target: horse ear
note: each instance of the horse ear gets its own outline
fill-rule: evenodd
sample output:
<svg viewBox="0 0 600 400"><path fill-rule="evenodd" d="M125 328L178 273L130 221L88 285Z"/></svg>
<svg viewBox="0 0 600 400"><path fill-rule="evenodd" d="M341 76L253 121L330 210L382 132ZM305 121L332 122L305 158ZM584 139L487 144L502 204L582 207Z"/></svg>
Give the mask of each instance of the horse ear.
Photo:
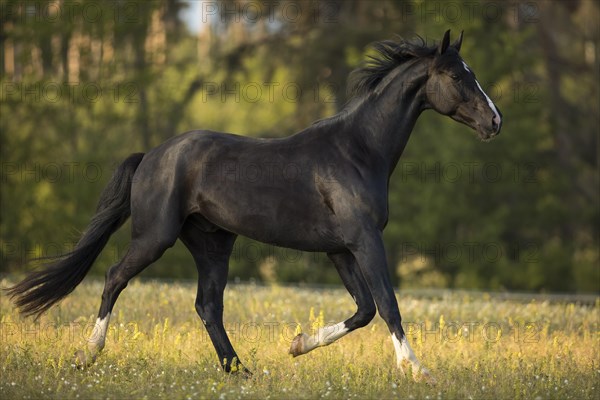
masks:
<svg viewBox="0 0 600 400"><path fill-rule="evenodd" d="M445 33L443 38L438 48L438 55L440 55L444 54L449 46L449 40L450 30L447 30Z"/></svg>
<svg viewBox="0 0 600 400"><path fill-rule="evenodd" d="M460 35L459 36L455 42L451 45L457 50L455 51L460 52L461 47L463 38L463 35L464 31L461 31Z"/></svg>

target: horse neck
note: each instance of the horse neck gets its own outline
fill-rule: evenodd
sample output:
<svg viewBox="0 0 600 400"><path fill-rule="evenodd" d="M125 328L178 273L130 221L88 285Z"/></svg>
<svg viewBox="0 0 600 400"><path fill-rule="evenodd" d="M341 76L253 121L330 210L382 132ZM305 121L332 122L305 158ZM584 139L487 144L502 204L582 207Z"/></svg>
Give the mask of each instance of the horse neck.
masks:
<svg viewBox="0 0 600 400"><path fill-rule="evenodd" d="M391 72L387 82L383 82L353 113L354 126L351 130L362 148L362 156L370 158L373 165L385 166L389 176L394 170L411 134L413 128L420 114L425 108L425 83L427 79L428 64L423 60L416 60L407 65L401 66L396 70Z"/></svg>

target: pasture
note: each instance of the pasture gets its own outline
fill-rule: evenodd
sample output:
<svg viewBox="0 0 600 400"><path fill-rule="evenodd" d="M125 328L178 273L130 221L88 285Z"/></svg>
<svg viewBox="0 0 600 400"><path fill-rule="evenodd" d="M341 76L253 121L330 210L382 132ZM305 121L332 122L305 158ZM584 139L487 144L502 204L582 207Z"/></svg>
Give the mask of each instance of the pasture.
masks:
<svg viewBox="0 0 600 400"><path fill-rule="evenodd" d="M1 366L0 397L4 399L35 398L217 398L222 399L255 398L402 398L406 399L487 398L596 399L600 397L600 299L586 305L558 301L499 299L484 294L446 293L428 297L397 293L404 326L416 355L438 380L433 386L406 378L396 369L394 351L386 326L378 315L372 323L332 344L295 359L287 354L291 340L300 330L309 333L318 327L342 321L355 311L353 300L343 288L322 289L245 285L230 285L225 294L225 326L243 362L254 373L251 378L222 374L211 342L194 309L195 284L135 281L124 291L116 305L107 337L106 347L94 365L84 370L75 369L72 354L84 346L93 328L104 282L88 279L63 302L36 321L21 318L4 294L1 298ZM15 282L3 280L0 285L4 287Z"/></svg>

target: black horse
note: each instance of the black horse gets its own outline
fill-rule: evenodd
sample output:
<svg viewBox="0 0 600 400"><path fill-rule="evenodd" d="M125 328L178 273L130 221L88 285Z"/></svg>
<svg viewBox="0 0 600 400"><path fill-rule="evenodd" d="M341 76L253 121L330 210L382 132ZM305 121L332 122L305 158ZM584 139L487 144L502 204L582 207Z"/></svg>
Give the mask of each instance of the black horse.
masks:
<svg viewBox="0 0 600 400"><path fill-rule="evenodd" d="M130 280L157 259L179 238L193 255L199 276L195 306L211 338L224 371L245 371L223 327L223 294L227 280L229 259L237 234L279 246L328 254L359 308L352 317L335 325L322 328L313 336L300 334L292 342L290 353L297 356L331 343L350 332L368 324L378 311L390 330L399 368L409 365L415 377L429 374L418 362L406 339L396 298L390 280L382 237L388 218L388 188L389 180L419 115L426 109L433 109L473 128L484 142L497 135L501 127L501 114L480 86L473 73L459 55L463 34L450 46L448 30L439 45L433 47L406 41L383 41L373 45L380 54L354 73L351 83L355 96L339 114L317 122L297 134L281 139L258 139L208 131L193 131L173 138L144 154L133 154L119 166L101 196L96 213L75 249L8 290L23 314L39 315L70 293L81 282L109 238L131 214L132 222L132 242L124 258L108 270L97 322L87 350L75 353L80 366L91 364L104 345L110 315L118 296Z"/></svg>

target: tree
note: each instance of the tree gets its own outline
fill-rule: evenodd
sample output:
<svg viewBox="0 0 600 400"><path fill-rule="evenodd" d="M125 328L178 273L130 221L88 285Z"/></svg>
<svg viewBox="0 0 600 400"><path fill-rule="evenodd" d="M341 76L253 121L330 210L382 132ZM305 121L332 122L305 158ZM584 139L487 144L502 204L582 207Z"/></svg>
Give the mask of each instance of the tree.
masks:
<svg viewBox="0 0 600 400"><path fill-rule="evenodd" d="M466 128L433 113L424 113L390 183L390 218L385 233L390 269L401 286L440 286L495 289L599 291L599 200L598 147L599 108L598 5L590 0L574 2L489 2L387 1L253 2L233 0L202 3L203 30L189 33L179 19L187 3L177 0L161 2L88 2L26 3L5 0L2 5L0 40L0 130L2 170L0 245L3 271L23 270L31 256L50 254L70 248L77 235L72 228L84 229L113 167L131 152L146 150L185 130L204 128L265 137L286 136L342 109L347 100L346 77L371 52L367 44L399 34L410 39L419 34L431 45L449 28L466 33L461 53L478 74L478 79L503 112L506 121L500 137L489 145L475 141ZM231 275L243 279L274 279L287 281L340 282L327 260L320 256L272 248L240 237L232 262ZM147 270L156 276L191 277L196 273L184 248L177 247L167 253L162 267ZM124 253L129 237L127 227L116 236L94 270L100 273Z"/></svg>

